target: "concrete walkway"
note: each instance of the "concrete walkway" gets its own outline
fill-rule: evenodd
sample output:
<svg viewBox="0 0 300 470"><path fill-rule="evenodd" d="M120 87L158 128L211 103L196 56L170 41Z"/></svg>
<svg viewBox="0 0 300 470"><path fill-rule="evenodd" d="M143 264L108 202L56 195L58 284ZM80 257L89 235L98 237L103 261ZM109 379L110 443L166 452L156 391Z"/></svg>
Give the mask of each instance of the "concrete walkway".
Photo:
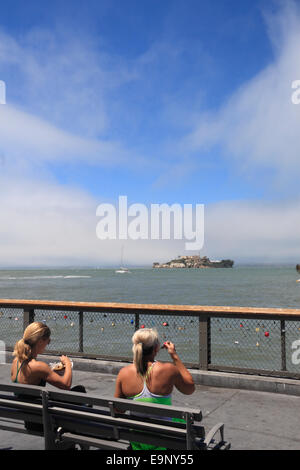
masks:
<svg viewBox="0 0 300 470"><path fill-rule="evenodd" d="M203 423L207 433L212 426L219 422L225 423L225 440L231 442L233 450L300 450L300 382L286 379L269 379L258 377L238 376L234 374L222 374L199 371L192 371L197 384L195 393L190 396L185 396L175 390L173 396L173 404L195 407L201 409L203 416ZM107 363L99 361L91 361L73 358L74 364L73 385L83 384L90 393L109 397L113 395L116 374L123 364L117 363ZM43 449L44 443L42 438L9 432L0 430L0 449L23 450ZM10 383L10 364L0 364L0 383ZM48 362L50 358L43 358ZM50 390L53 386L47 385Z"/></svg>

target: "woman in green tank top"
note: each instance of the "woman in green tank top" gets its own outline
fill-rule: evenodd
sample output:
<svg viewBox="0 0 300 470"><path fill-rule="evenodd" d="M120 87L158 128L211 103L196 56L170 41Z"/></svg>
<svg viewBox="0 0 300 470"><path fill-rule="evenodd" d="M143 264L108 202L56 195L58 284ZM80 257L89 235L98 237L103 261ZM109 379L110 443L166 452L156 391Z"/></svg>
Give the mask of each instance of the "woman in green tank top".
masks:
<svg viewBox="0 0 300 470"><path fill-rule="evenodd" d="M172 342L166 341L163 346L167 350L173 362L164 363L154 360L160 349L160 344L157 331L153 329L141 329L136 331L132 338L133 346L133 364L132 364L121 369L116 380L115 397L168 405L172 404L171 396L174 386L181 392L188 395L193 393L195 389L193 378L180 359ZM160 448L139 443L131 443L133 450L159 450Z"/></svg>

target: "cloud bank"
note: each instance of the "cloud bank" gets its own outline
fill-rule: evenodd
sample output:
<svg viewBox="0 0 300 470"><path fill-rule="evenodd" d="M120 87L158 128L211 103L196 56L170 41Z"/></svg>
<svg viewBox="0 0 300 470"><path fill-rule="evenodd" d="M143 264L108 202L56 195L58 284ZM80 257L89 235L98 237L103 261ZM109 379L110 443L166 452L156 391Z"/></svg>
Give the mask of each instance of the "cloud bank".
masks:
<svg viewBox="0 0 300 470"><path fill-rule="evenodd" d="M272 191L276 190L287 193L291 190L291 182L296 182L300 175L300 166L299 162L300 142L299 136L300 126L300 107L292 104L292 82L300 77L299 49L300 45L300 9L294 2L287 2L276 16L267 15L266 19L270 39L274 53L274 61L253 78L243 85L215 112L208 112L202 115L194 129L185 137L181 148L192 152L200 157L201 153L213 148L221 148L230 163L234 165L243 177L258 181L270 186Z"/></svg>
<svg viewBox="0 0 300 470"><path fill-rule="evenodd" d="M96 199L87 191L74 186L65 186L57 182L48 165L54 163L84 163L96 169L106 166L135 168L139 165L154 169L158 162L137 154L113 137L111 116L108 111L114 87L136 82L145 61L152 61L150 52L144 54L134 65L103 53L96 55L94 44L85 44L66 38L58 49L59 38L48 32L36 29L21 38L14 38L1 31L0 36L0 66L5 68L12 80L22 79L14 98L17 103L23 95L22 107L12 103L0 106L0 226L0 257L2 266L81 265L118 265L122 241L99 241L96 236L96 208L102 201ZM300 171L300 106L292 103L292 82L300 77L299 51L300 47L300 13L295 3L289 2L274 16L266 13L266 24L274 53L274 60L256 76L245 83L215 111L208 110L201 114L196 124L181 141L174 144L174 159L171 158L172 144L160 141L161 149L168 149L169 178L179 175L188 161L189 171L195 171L197 163L215 149L221 149L222 156L239 176L263 189L265 200L255 201L222 201L205 206L205 242L202 253L214 258L231 258L241 262L300 262L300 204L298 186ZM184 241L126 241L126 256L129 265L151 265L153 261L165 261L184 252ZM142 202L142 195L134 202ZM186 122L181 126L186 129Z"/></svg>

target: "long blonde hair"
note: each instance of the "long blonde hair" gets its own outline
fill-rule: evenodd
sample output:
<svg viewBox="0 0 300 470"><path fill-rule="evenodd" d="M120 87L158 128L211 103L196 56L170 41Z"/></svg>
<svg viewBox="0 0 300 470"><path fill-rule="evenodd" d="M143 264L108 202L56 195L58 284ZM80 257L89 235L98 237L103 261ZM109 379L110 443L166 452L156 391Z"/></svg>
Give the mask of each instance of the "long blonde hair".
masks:
<svg viewBox="0 0 300 470"><path fill-rule="evenodd" d="M26 361L30 361L33 357L33 349L37 343L41 339L45 339L50 338L51 332L48 326L41 322L32 322L25 330L23 336L20 340L16 342L14 349L13 355L18 358L20 362Z"/></svg>
<svg viewBox="0 0 300 470"><path fill-rule="evenodd" d="M133 362L135 366L138 373L144 378L146 374L147 370L147 358L153 351L153 349L159 345L159 339L157 331L154 329L148 328L140 329L135 332L132 338L133 348L132 346L133 358Z"/></svg>

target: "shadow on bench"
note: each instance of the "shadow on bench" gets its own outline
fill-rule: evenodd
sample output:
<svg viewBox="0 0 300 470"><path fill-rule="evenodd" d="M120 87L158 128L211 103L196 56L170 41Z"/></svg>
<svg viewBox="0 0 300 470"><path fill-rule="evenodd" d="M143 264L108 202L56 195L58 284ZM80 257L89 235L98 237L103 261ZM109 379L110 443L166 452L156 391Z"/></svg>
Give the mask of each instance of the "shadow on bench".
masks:
<svg viewBox="0 0 300 470"><path fill-rule="evenodd" d="M130 446L130 442L137 442L169 449L184 450L191 450L230 449L230 443L224 441L224 424L220 423L215 426L206 434L204 428L200 423L202 419L201 410L182 407L165 406L122 399L110 398L66 391L49 391L42 387L22 385L18 384L12 385L0 384L0 429L17 432L22 432L44 436L45 444L45 449L66 449L75 444L83 449L94 448L112 450L127 450ZM24 422L35 423L39 430L35 431L25 429Z"/></svg>

